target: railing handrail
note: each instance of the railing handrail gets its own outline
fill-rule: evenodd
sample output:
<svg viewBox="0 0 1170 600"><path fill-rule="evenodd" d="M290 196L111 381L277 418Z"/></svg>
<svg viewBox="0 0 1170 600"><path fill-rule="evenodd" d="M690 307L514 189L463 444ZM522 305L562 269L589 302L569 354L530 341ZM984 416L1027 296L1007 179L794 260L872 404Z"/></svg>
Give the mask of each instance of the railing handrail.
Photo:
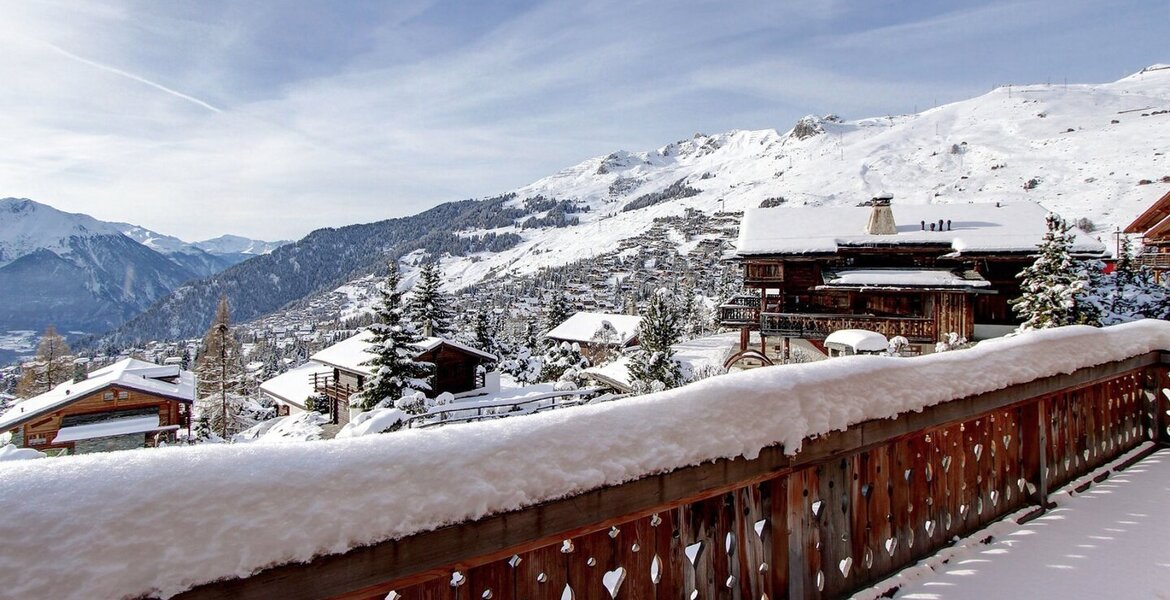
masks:
<svg viewBox="0 0 1170 600"><path fill-rule="evenodd" d="M1011 450L1041 462L1022 464L1028 480L1027 502L1046 504L1047 483L1058 476L1060 460L1079 453L1074 442L1066 442L1061 454L1045 459L1046 453L1056 452L1066 435L1056 427L1071 427L1069 419L1084 419L1077 416L1049 417L1048 410L1057 410L1057 400L1080 393L1105 393L1126 381L1148 390L1166 385L1167 354L1159 350L1080 369L1068 374L1057 374L927 407L919 412L903 412L895 419L884 418L865 421L806 440L799 453L790 456L781 445L764 448L757 457L748 460L728 458L658 474L521 509L357 549L343 555L321 557L308 564L273 568L245 581L220 583L217 587L223 594L246 598L248 589L261 593L294 588L293 580L304 586L311 579L317 594L326 581L341 586L333 590L361 588L361 593L384 592L420 584L453 569L468 574L476 581L475 568L553 545L560 546L560 540L579 539L583 545L594 534L602 536L614 524L621 530L641 531L641 519L665 514L677 537L682 526L683 540L667 543L671 548L685 544L697 534L704 544L714 544L715 561L722 546L724 527L740 527L736 540L750 535L750 523L735 525L746 516L733 516L731 522L706 534L686 529L686 522L669 521L669 511L700 504L711 498L710 510L725 510L733 492L737 512L742 490L790 477L844 461L904 439L946 435L945 431L953 431L958 439L964 425L994 419L1003 411L1014 411L1022 419L1020 427L1038 427L1038 438L1019 437L1004 443L1002 453ZM1160 403L1148 411L1144 404L1110 404L1110 414L1125 420L1127 448L1137 444L1148 434L1163 442L1168 441L1165 398L1147 392L1142 401ZM808 578L815 572L794 564L777 566L763 577L790 585L809 598L820 594L807 588L812 583L791 581L788 576ZM840 494L867 494L856 479L837 487ZM908 559L932 548L932 535L919 533L926 541L911 553L904 547ZM792 501L811 502L816 497L801 499L798 487L787 497ZM1067 479L1073 476L1066 466L1059 476ZM1128 434L1131 421L1134 430L1141 429L1141 436ZM827 547L839 543L830 538L821 538ZM697 573L694 585L708 585ZM823 567L826 573L837 565L831 562ZM1124 450L1120 443L1111 450L1118 454ZM184 597L219 597L192 593ZM902 473L892 465L884 472ZM560 590L550 588L548 593L560 596ZM987 433L994 444L998 434ZM583 561L585 554L569 558ZM774 548L791 547L790 541ZM1147 412L1154 421L1145 424ZM1131 395L1125 403L1137 402ZM841 579L830 572L826 577ZM684 558L682 568L689 569ZM1044 467L1047 459L1052 469ZM754 574L742 572L744 578ZM711 581L724 582L714 576ZM647 529L647 535L658 535Z"/></svg>

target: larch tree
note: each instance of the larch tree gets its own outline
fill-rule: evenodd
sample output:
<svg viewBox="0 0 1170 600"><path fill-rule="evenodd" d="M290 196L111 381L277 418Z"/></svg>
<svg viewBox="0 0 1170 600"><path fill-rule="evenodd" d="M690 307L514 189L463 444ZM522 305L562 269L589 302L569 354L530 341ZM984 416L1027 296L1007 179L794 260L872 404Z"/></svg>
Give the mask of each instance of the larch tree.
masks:
<svg viewBox="0 0 1170 600"><path fill-rule="evenodd" d="M676 387L683 383L681 367L674 357L672 346L680 340L680 318L676 309L661 289L652 296L639 326L639 351L630 359L629 370L631 382L636 392L643 393Z"/></svg>
<svg viewBox="0 0 1170 600"><path fill-rule="evenodd" d="M1038 247L1038 254L1034 262L1020 273L1022 295L1011 302L1013 309L1024 320L1018 330L1022 331L1078 324L1090 324L1099 322L1098 310L1091 303L1084 301L1083 296L1089 288L1090 276L1085 264L1072 256L1071 251L1074 235L1069 233L1070 227L1058 216L1050 214L1047 219L1048 230Z"/></svg>
<svg viewBox="0 0 1170 600"><path fill-rule="evenodd" d="M437 260L422 264L419 277L413 289L413 295L409 304L410 317L420 328L423 336L448 338L452 333L453 314L452 309L453 300L441 290L441 276Z"/></svg>
<svg viewBox="0 0 1170 600"><path fill-rule="evenodd" d="M57 385L74 377L75 371L70 350L63 336L59 334L53 325L48 324L38 344L36 358L26 367L22 367L21 377L16 389L16 396L24 398L29 398L47 392Z"/></svg>
<svg viewBox="0 0 1170 600"><path fill-rule="evenodd" d="M397 262L389 264L389 273L380 291L380 302L375 309L376 321L368 329L373 335L369 352L375 356L362 364L371 367L372 375L356 398L356 407L366 411L395 402L411 391L427 391L431 389L429 379L435 367L430 363L417 361L417 345L422 339L404 314L403 292L398 289L401 283Z"/></svg>
<svg viewBox="0 0 1170 600"><path fill-rule="evenodd" d="M245 394L246 378L241 348L231 329L230 322L230 308L226 297L221 295L214 319L203 339L195 371L198 378L200 419L206 419L209 430L217 433L226 441L230 436L255 424L255 417L249 414Z"/></svg>

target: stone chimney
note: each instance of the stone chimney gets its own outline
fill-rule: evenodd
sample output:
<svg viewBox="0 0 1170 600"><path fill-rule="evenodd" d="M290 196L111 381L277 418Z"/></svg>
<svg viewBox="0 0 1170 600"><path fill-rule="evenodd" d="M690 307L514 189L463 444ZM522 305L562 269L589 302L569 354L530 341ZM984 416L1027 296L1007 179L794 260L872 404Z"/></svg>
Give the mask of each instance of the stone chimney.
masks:
<svg viewBox="0 0 1170 600"><path fill-rule="evenodd" d="M891 207L892 194L884 193L874 197L871 201L871 213L865 229L866 233L872 235L895 235L897 230Z"/></svg>

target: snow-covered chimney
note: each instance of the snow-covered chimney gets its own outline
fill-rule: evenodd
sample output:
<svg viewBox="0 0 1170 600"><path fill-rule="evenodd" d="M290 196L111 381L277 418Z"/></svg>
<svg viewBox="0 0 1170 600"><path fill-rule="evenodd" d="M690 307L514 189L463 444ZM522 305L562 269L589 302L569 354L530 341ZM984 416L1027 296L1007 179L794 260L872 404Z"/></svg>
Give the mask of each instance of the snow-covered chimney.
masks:
<svg viewBox="0 0 1170 600"><path fill-rule="evenodd" d="M872 235L895 235L897 230L890 204L893 197L892 194L884 193L874 197L871 201L871 213L865 229L866 233Z"/></svg>

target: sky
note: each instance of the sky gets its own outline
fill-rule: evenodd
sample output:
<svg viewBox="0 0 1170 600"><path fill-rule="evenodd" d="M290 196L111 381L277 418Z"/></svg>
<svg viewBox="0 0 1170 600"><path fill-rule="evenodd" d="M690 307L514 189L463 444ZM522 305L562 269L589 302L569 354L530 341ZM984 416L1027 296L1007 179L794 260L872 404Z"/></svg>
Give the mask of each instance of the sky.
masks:
<svg viewBox="0 0 1170 600"><path fill-rule="evenodd" d="M1111 82L1151 64L1170 62L1170 4L1162 0L1054 0L983 2L975 0L759 1L481 1L105 0L0 0L0 197L24 197L105 220L130 222L193 242L227 233L268 240L300 238L314 229L406 216L443 202L505 193L585 160L617 150L646 151L700 132L774 128L785 132L803 115L835 113L849 119L904 113L980 95L1002 84Z"/></svg>

